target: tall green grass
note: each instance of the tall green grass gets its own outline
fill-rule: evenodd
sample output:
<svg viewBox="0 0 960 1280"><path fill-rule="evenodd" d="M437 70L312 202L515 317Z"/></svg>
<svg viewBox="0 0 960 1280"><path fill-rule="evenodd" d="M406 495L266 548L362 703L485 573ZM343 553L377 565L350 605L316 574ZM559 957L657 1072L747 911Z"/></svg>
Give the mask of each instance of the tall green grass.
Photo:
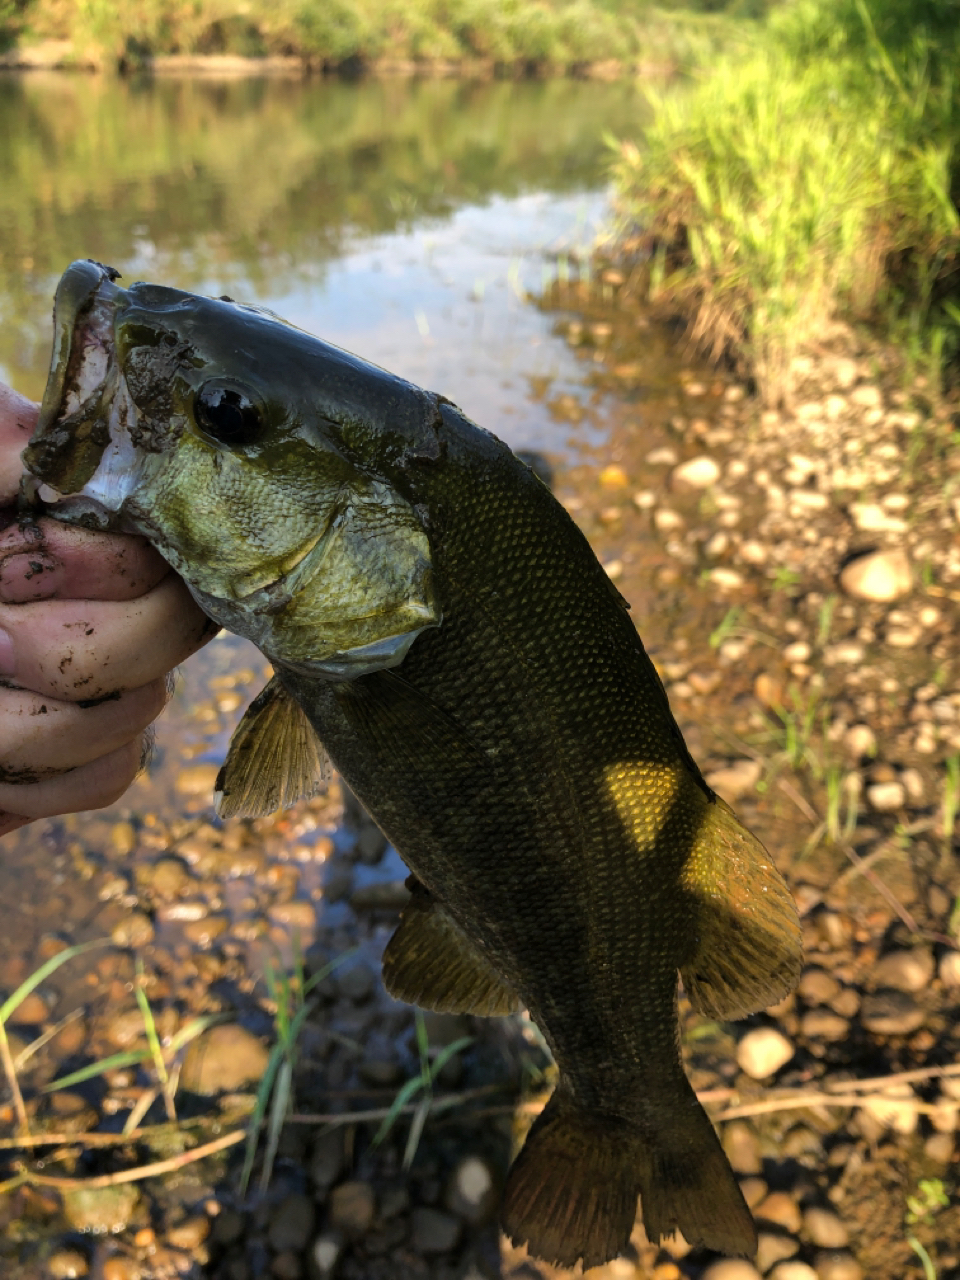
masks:
<svg viewBox="0 0 960 1280"><path fill-rule="evenodd" d="M638 142L620 142L614 163L622 230L641 237L651 251L650 288L653 298L669 302L691 316L693 337L715 354L733 352L770 404L791 399L791 361L800 350L820 340L835 318L880 322L889 329L949 324L951 312L941 305L956 277L960 236L956 136L960 121L960 23L942 18L949 6L890 0L803 0L776 12L751 46L722 55L690 85L653 94L654 118Z"/></svg>

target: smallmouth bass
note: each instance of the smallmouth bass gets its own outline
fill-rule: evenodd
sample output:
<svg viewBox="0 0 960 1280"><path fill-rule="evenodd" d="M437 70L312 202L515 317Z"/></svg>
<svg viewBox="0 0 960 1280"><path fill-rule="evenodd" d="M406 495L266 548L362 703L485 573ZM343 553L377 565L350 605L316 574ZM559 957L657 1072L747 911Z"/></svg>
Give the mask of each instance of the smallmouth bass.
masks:
<svg viewBox="0 0 960 1280"><path fill-rule="evenodd" d="M734 1255L755 1251L755 1226L712 1127L683 1072L677 1033L678 971L693 1007L714 1018L735 1019L779 1001L794 985L802 963L795 904L765 850L706 784L683 742L660 681L621 600L574 521L526 465L451 404L253 308L146 283L121 289L111 269L83 261L69 267L56 291L54 360L37 431L24 456L40 496L61 519L145 534L185 580L203 609L220 624L255 641L277 672L241 721L219 781L221 813L261 813L309 792L326 753L412 869L413 895L384 954L384 981L394 997L438 1011L496 1015L526 1007L542 1030L559 1067L559 1083L510 1170L501 1215L506 1233L551 1263L597 1265L625 1250L639 1206L651 1241L680 1230L689 1243Z"/></svg>

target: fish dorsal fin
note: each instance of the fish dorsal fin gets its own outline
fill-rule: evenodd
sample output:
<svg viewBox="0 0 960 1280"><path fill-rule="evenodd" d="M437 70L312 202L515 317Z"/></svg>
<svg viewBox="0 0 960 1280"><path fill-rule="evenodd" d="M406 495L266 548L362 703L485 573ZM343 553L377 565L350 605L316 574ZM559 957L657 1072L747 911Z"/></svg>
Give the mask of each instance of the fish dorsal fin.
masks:
<svg viewBox="0 0 960 1280"><path fill-rule="evenodd" d="M466 935L427 889L412 876L407 882L413 892L410 901L403 911L400 924L388 943L383 956L383 978L387 991L397 999L438 1012L472 1014L482 1016L504 1016L523 1007L520 1000L486 957Z"/></svg>
<svg viewBox="0 0 960 1280"><path fill-rule="evenodd" d="M685 990L697 1012L723 1020L741 1018L781 1001L796 985L803 964L802 939L796 904L763 845L740 822L722 798L705 807L705 817L684 872L684 884L694 903L696 949L679 969Z"/></svg>
<svg viewBox="0 0 960 1280"><path fill-rule="evenodd" d="M317 793L330 771L328 758L306 714L275 675L248 708L233 735L226 760L216 779L216 807L222 818L238 816L255 817L264 816Z"/></svg>

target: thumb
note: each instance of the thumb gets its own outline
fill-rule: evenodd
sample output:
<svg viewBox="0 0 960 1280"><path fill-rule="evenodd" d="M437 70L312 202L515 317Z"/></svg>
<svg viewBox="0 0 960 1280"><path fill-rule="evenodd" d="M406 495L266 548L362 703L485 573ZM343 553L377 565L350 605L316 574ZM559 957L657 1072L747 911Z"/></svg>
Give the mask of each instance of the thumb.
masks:
<svg viewBox="0 0 960 1280"><path fill-rule="evenodd" d="M0 506L9 504L16 498L23 470L20 454L28 442L36 424L39 413L39 406L4 384L0 382Z"/></svg>

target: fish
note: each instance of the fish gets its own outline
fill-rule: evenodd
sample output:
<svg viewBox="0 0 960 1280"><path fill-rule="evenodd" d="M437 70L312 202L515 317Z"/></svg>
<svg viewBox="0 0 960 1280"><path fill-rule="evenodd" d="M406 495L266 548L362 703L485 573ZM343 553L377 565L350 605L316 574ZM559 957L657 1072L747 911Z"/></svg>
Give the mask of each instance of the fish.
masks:
<svg viewBox="0 0 960 1280"><path fill-rule="evenodd" d="M398 1000L446 1013L500 1016L527 1009L558 1064L557 1085L506 1175L500 1222L508 1236L551 1264L595 1266L625 1251L639 1212L651 1242L680 1232L688 1243L732 1256L755 1253L756 1227L713 1127L684 1073L678 1035L679 982L694 1009L713 1019L739 1019L780 1001L797 983L803 955L796 906L769 854L706 782L689 751L626 605L571 516L527 465L451 403L252 306L144 282L122 288L113 269L88 260L70 265L56 291L52 363L38 427L25 453L25 499L70 522L142 534L154 543L214 622L255 642L274 666L274 676L241 720L217 784L221 814L262 813L309 792L329 760L409 865L411 897L382 956L385 987Z"/></svg>

